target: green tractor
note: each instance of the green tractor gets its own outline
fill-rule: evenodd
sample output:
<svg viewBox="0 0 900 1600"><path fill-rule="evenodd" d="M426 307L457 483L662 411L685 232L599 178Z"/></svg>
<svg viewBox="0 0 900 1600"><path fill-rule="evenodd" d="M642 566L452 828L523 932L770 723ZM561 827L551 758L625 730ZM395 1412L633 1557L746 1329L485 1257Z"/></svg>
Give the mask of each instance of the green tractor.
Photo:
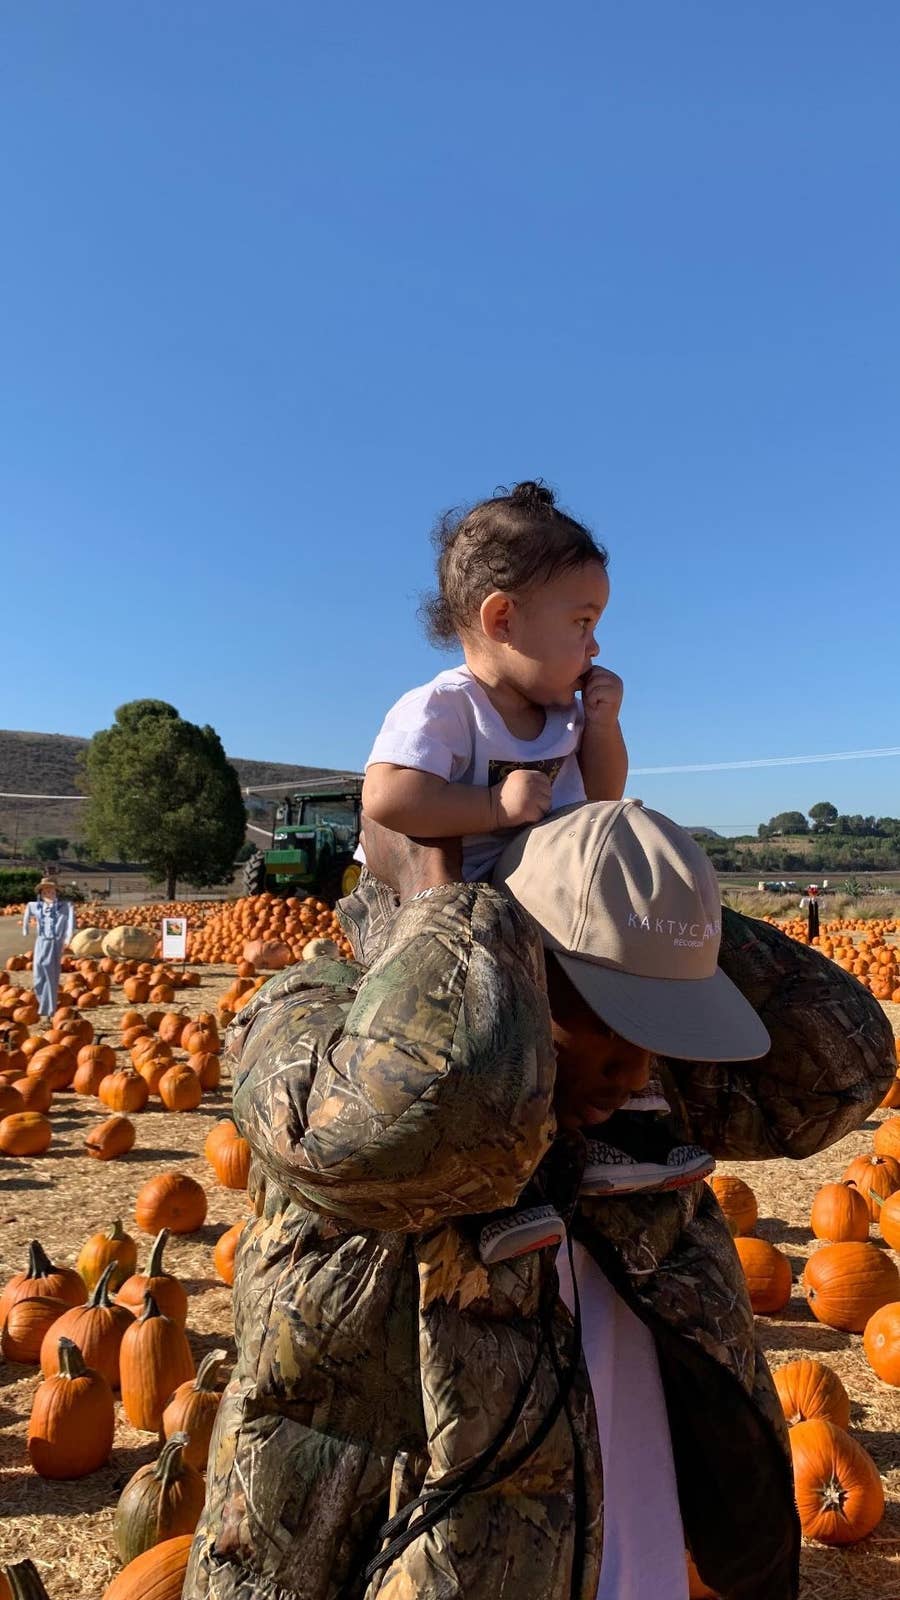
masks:
<svg viewBox="0 0 900 1600"><path fill-rule="evenodd" d="M331 905L355 888L361 868L354 858L360 835L362 777L340 775L332 779L313 780L283 798L276 810L270 850L258 850L245 862L243 874L244 894L255 895L267 890L278 895L319 898Z"/></svg>

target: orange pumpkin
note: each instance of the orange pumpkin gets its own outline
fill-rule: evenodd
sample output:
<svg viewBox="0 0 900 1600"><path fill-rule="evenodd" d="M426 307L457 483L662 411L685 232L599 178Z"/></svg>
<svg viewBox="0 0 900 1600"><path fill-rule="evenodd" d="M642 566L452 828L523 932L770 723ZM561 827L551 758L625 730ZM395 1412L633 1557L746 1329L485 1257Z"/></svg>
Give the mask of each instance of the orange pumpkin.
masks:
<svg viewBox="0 0 900 1600"><path fill-rule="evenodd" d="M66 1302L56 1297L36 1297L18 1300L10 1307L0 1338L0 1348L6 1360L27 1364L36 1364L39 1358L42 1342L48 1330L52 1329L69 1308Z"/></svg>
<svg viewBox="0 0 900 1600"><path fill-rule="evenodd" d="M230 1134L224 1133L214 1139L209 1135L206 1143L209 1147L208 1158L219 1181L226 1187L244 1191L247 1187L251 1158L251 1149L247 1140L240 1136L234 1122L218 1124L219 1128L231 1130Z"/></svg>
<svg viewBox="0 0 900 1600"><path fill-rule="evenodd" d="M900 1386L900 1302L892 1301L877 1309L866 1323L863 1336L864 1351L871 1367L878 1377L892 1386Z"/></svg>
<svg viewBox="0 0 900 1600"><path fill-rule="evenodd" d="M874 1312L889 1301L900 1297L900 1274L887 1254L870 1243L847 1242L822 1246L807 1262L800 1281L808 1303L816 1318L827 1325L847 1332L861 1332Z"/></svg>
<svg viewBox="0 0 900 1600"><path fill-rule="evenodd" d="M212 1090L219 1087L221 1079L221 1069L219 1055L212 1053L193 1053L189 1055L186 1063L190 1070L196 1074L203 1090Z"/></svg>
<svg viewBox="0 0 900 1600"><path fill-rule="evenodd" d="M93 1290L110 1265L113 1269L110 1285L114 1291L135 1271L137 1260L137 1247L133 1238L123 1231L121 1220L116 1219L107 1231L93 1234L83 1246L76 1263L76 1268L82 1277L88 1290Z"/></svg>
<svg viewBox="0 0 900 1600"><path fill-rule="evenodd" d="M33 1110L24 1110L6 1115L0 1122L0 1151L14 1156L32 1156L42 1154L49 1146L52 1140L52 1128L49 1120L43 1113Z"/></svg>
<svg viewBox="0 0 900 1600"><path fill-rule="evenodd" d="M866 1202L871 1220L877 1221L877 1204L875 1196L886 1198L900 1188L900 1164L893 1158L874 1154L870 1156L862 1155L850 1162L843 1175L843 1181L854 1183Z"/></svg>
<svg viewBox="0 0 900 1600"><path fill-rule="evenodd" d="M771 1314L782 1310L791 1298L792 1276L790 1261L783 1253L765 1240L742 1236L737 1236L734 1243L743 1269L753 1312L760 1314Z"/></svg>
<svg viewBox="0 0 900 1600"><path fill-rule="evenodd" d="M824 1419L798 1423L789 1433L794 1470L795 1495L804 1536L826 1544L843 1545L854 1543L871 1533L881 1520L884 1510L884 1493L880 1476L871 1457L847 1432Z"/></svg>
<svg viewBox="0 0 900 1600"><path fill-rule="evenodd" d="M195 1109L201 1103L203 1091L198 1077L187 1065L175 1064L166 1071L160 1079L158 1089L160 1097L168 1111L187 1111Z"/></svg>
<svg viewBox="0 0 900 1600"><path fill-rule="evenodd" d="M900 1117L893 1117L878 1125L873 1138L873 1147L876 1154L885 1157L891 1157L900 1164Z"/></svg>
<svg viewBox="0 0 900 1600"><path fill-rule="evenodd" d="M751 1234L758 1220L758 1205L751 1187L737 1176L715 1173L706 1180L715 1195L734 1236L742 1236Z"/></svg>
<svg viewBox="0 0 900 1600"><path fill-rule="evenodd" d="M135 1205L135 1216L137 1224L143 1231L155 1234L162 1228L175 1233L190 1233L200 1228L205 1220L207 1211L207 1201L205 1192L199 1183L188 1175L177 1171L169 1171L152 1178L139 1189Z"/></svg>
<svg viewBox="0 0 900 1600"><path fill-rule="evenodd" d="M20 1299L43 1297L59 1299L69 1306L82 1305L86 1298L86 1289L80 1274L73 1269L52 1264L37 1239L30 1243L27 1269L11 1276L0 1295L0 1328L4 1325L10 1309Z"/></svg>
<svg viewBox="0 0 900 1600"><path fill-rule="evenodd" d="M193 1536L186 1534L174 1537L150 1548L125 1566L104 1592L103 1600L181 1600Z"/></svg>
<svg viewBox="0 0 900 1600"><path fill-rule="evenodd" d="M52 1479L72 1479L88 1475L106 1463L111 1453L114 1433L114 1405L112 1391L105 1378L85 1365L78 1347L69 1338L61 1337L59 1343L59 1372L39 1385L34 1397L28 1431L28 1454L32 1466L41 1476Z"/></svg>
<svg viewBox="0 0 900 1600"><path fill-rule="evenodd" d="M850 1422L850 1401L846 1389L837 1374L825 1364L813 1359L799 1359L784 1364L773 1371L774 1382L786 1421L792 1426L805 1420L824 1419L846 1429Z"/></svg>
<svg viewBox="0 0 900 1600"><path fill-rule="evenodd" d="M184 1331L177 1323L163 1314L149 1291L144 1297L142 1316L125 1331L120 1350L120 1375L123 1411L135 1428L155 1432L161 1430L163 1412L168 1399L180 1384L194 1377L194 1363Z"/></svg>
<svg viewBox="0 0 900 1600"><path fill-rule="evenodd" d="M116 1159L128 1153L134 1146L136 1134L134 1124L124 1115L116 1114L89 1129L85 1137L85 1147L88 1154L96 1159L105 1160Z"/></svg>
<svg viewBox="0 0 900 1600"><path fill-rule="evenodd" d="M154 1240L148 1259L146 1273L132 1275L120 1288L116 1298L117 1304L125 1306L136 1316L140 1314L143 1308L145 1294L149 1291L163 1312L183 1328L186 1321L188 1301L186 1292L177 1278L163 1270L163 1252L169 1236L168 1230L162 1229Z"/></svg>
<svg viewBox="0 0 900 1600"><path fill-rule="evenodd" d="M64 1337L72 1340L81 1351L86 1365L102 1374L113 1390L119 1386L119 1349L126 1329L134 1320L131 1311L112 1302L109 1296L110 1283L116 1263L110 1262L86 1304L66 1310L45 1334L39 1350L40 1365L45 1378L59 1371L59 1339Z"/></svg>
<svg viewBox="0 0 900 1600"><path fill-rule="evenodd" d="M211 1437L221 1398L215 1386L217 1370L226 1357L225 1349L213 1349L202 1359L195 1378L179 1385L166 1406L163 1415L163 1431L167 1439L179 1433L186 1435L183 1459L190 1465L201 1470L206 1467Z"/></svg>
<svg viewBox="0 0 900 1600"><path fill-rule="evenodd" d="M868 1239L870 1220L867 1202L852 1183L828 1183L821 1187L814 1198L811 1215L811 1226L813 1234L818 1238L830 1242L863 1242Z"/></svg>
<svg viewBox="0 0 900 1600"><path fill-rule="evenodd" d="M223 1233L217 1241L213 1253L214 1266L219 1276L226 1285L232 1286L234 1281L236 1253L244 1227L244 1222L238 1222Z"/></svg>
<svg viewBox="0 0 900 1600"><path fill-rule="evenodd" d="M29 1077L27 1075L14 1081L12 1086L17 1090L21 1097L26 1111L45 1114L49 1111L52 1101L52 1093L49 1081L43 1078Z"/></svg>
<svg viewBox="0 0 900 1600"><path fill-rule="evenodd" d="M149 1098L149 1089L140 1074L132 1067L122 1067L102 1080L98 1092L99 1099L111 1110L124 1113L128 1113L144 1110Z"/></svg>

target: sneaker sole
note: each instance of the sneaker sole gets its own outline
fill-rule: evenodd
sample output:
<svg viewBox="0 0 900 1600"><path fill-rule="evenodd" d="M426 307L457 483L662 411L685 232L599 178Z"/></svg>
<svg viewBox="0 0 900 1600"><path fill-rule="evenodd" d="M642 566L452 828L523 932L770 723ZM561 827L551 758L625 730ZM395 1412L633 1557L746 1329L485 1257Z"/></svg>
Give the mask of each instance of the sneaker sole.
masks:
<svg viewBox="0 0 900 1600"><path fill-rule="evenodd" d="M625 1195L644 1192L664 1192L683 1187L708 1176L715 1170L716 1162L711 1156L703 1160L697 1160L676 1169L672 1169L655 1166L651 1168L638 1166L617 1179L607 1170L587 1169L582 1180L581 1194Z"/></svg>

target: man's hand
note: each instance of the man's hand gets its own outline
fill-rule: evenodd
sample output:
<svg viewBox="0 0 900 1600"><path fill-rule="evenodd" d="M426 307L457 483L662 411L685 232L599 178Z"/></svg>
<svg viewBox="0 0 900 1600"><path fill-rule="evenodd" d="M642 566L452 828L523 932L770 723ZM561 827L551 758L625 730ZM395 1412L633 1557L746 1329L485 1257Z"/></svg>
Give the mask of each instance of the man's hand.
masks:
<svg viewBox="0 0 900 1600"><path fill-rule="evenodd" d="M603 667L595 666L586 674L582 684L582 700L586 725L614 728L618 721L623 697L624 687L621 678L616 674Z"/></svg>
<svg viewBox="0 0 900 1600"><path fill-rule="evenodd" d="M402 902L425 889L462 881L462 847L460 838L418 840L384 827L365 814L362 819L362 839L368 868L375 876L395 890Z"/></svg>
<svg viewBox="0 0 900 1600"><path fill-rule="evenodd" d="M511 773L500 783L491 788L491 810L494 829L524 826L541 820L550 811L552 786L551 781L547 774L539 771L520 769Z"/></svg>

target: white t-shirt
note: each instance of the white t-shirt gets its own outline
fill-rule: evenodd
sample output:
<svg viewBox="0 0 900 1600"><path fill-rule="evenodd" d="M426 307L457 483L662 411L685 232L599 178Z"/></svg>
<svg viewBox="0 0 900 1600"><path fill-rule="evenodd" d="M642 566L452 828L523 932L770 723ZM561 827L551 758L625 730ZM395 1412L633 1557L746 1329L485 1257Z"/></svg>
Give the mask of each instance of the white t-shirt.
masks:
<svg viewBox="0 0 900 1600"><path fill-rule="evenodd" d="M440 673L432 681L405 694L388 712L365 766L382 762L426 772L448 781L486 787L501 781L510 771L524 768L545 771L552 779L552 811L587 799L577 755L583 724L582 703L575 698L569 707L547 707L544 730L534 740L524 740L513 735L467 666L461 666ZM465 836L463 843L463 877L468 881L487 877L510 837L508 832ZM360 846L356 859L366 859Z"/></svg>
<svg viewBox="0 0 900 1600"><path fill-rule="evenodd" d="M575 1243L573 1252L581 1305L583 1349L595 1402L603 1467L603 1546L601 1572L596 1600L688 1600L685 1540L679 1506L669 1424L653 1335L615 1291L606 1276L584 1248ZM561 1298L573 1310L572 1279L565 1245L557 1257Z"/></svg>

